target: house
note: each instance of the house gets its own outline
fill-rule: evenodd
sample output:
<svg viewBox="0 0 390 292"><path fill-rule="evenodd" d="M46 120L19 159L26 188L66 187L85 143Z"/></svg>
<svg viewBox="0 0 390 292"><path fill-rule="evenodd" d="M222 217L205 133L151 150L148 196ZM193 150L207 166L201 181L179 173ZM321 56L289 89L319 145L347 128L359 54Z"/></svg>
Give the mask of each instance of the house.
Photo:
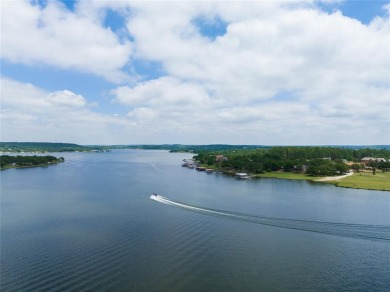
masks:
<svg viewBox="0 0 390 292"><path fill-rule="evenodd" d="M228 160L228 158L226 156L222 155L216 155L215 158L216 158L216 162L222 162Z"/></svg>
<svg viewBox="0 0 390 292"><path fill-rule="evenodd" d="M365 165L367 165L370 161L381 162L386 162L386 159L382 158L381 158L365 157L361 159L361 163Z"/></svg>

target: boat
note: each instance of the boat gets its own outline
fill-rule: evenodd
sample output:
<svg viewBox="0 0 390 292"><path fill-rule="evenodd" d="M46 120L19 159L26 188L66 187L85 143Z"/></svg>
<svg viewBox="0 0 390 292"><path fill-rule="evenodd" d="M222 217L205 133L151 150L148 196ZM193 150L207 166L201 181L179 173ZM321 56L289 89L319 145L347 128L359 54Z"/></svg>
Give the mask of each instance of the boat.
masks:
<svg viewBox="0 0 390 292"><path fill-rule="evenodd" d="M239 180L242 179L248 179L251 177L246 173L236 173L235 176L235 178Z"/></svg>

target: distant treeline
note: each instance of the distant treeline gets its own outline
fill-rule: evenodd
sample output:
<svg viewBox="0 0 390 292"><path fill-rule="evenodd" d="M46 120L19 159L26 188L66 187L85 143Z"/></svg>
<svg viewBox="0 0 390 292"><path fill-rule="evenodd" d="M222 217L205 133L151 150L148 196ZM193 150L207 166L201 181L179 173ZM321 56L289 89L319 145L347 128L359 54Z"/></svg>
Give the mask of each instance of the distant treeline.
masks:
<svg viewBox="0 0 390 292"><path fill-rule="evenodd" d="M81 145L69 143L59 143L37 142L0 142L0 152L64 152L81 151L81 152L97 150L99 151L113 149L133 149L156 150L167 150L173 152L192 152L196 153L204 151L219 151L217 152L226 151L239 151L262 150L278 148L278 147L262 145L235 145L221 144L199 145L167 144L158 144L154 145L148 144L124 145ZM324 147L302 146L295 147L285 146L281 146L280 148L321 148L358 150L371 149L375 149L380 150L385 149L390 150L390 145L357 146L345 145L347 146L330 146Z"/></svg>
<svg viewBox="0 0 390 292"><path fill-rule="evenodd" d="M281 148L285 148L291 146L278 146L256 145L236 145L220 144L198 145L169 144L160 144L154 145L142 144L137 145L109 145L105 146L97 145L93 145L87 146L92 148L113 149L133 149L156 150L168 150L172 152L192 152L197 153L203 151L230 151L234 150L238 151L242 150L267 149L280 147ZM301 146L291 147L296 148L336 148L357 150L360 149L377 149L379 150L386 149L390 150L390 145L380 145L362 146L347 145L343 146Z"/></svg>
<svg viewBox="0 0 390 292"><path fill-rule="evenodd" d="M171 152L194 152L196 153L200 151L218 151L240 149L253 149L270 148L270 146L254 145L230 145L222 144L200 145L193 145L171 144L162 144L154 145L142 144L137 145L119 145L97 146L88 146L91 147L101 147L104 149L132 149L155 150L168 150Z"/></svg>
<svg viewBox="0 0 390 292"><path fill-rule="evenodd" d="M89 145L85 147L97 149L134 149L157 150L168 150L172 152L188 152L211 151L240 150L263 149L267 149L279 147L283 148L287 147L300 148L331 148L350 149L354 150L363 149L376 149L380 150L384 149L390 150L390 145L372 145L368 146L364 145L346 145L340 146L336 145L324 146L319 145L317 146L280 146L258 145L239 145L219 144L197 145L173 144L136 144L132 145L108 145L104 146L100 145Z"/></svg>
<svg viewBox="0 0 390 292"><path fill-rule="evenodd" d="M0 142L0 151L5 152L62 152L85 151L90 151L94 149L94 148L79 145L70 143L57 143L35 142Z"/></svg>
<svg viewBox="0 0 390 292"><path fill-rule="evenodd" d="M69 143L58 143L36 142L0 142L0 151L5 152L64 152L100 150L121 149L133 149L156 150L167 150L173 152L189 152L210 151L217 151L239 149L253 149L270 148L269 146L253 145L227 145L223 144L207 145L191 145L171 144L149 145L145 144L135 145L81 145Z"/></svg>
<svg viewBox="0 0 390 292"><path fill-rule="evenodd" d="M220 152L212 151L201 151L194 157L199 163L219 168L230 169L237 171L244 171L254 173L260 173L279 170L290 171L305 172L311 175L333 175L348 171L349 167L343 161L359 162L364 157L378 157L390 159L390 149L384 149L363 148L359 149L328 147L313 147L305 146L293 147L287 146L285 147L274 147L267 149L237 150ZM389 170L388 162L377 165L384 170ZM217 154L224 155L218 157Z"/></svg>
<svg viewBox="0 0 390 292"><path fill-rule="evenodd" d="M16 156L2 155L0 157L0 163L1 169L11 167L25 167L47 165L61 162L65 161L63 157L58 158L53 156L47 155L49 156L19 156L21 155Z"/></svg>

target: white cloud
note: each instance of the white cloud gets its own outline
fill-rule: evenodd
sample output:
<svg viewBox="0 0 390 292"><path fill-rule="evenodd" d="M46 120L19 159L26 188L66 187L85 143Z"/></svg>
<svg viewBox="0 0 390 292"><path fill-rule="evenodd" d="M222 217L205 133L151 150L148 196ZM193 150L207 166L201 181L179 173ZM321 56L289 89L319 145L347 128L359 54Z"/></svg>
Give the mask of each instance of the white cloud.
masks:
<svg viewBox="0 0 390 292"><path fill-rule="evenodd" d="M31 84L22 83L9 79L1 78L1 102L2 108L9 106L15 108L34 110L35 109L44 107L45 103L44 99L42 99L46 94L44 90L38 88Z"/></svg>
<svg viewBox="0 0 390 292"><path fill-rule="evenodd" d="M137 126L141 124L151 124L155 122L158 117L158 115L156 111L149 108L143 107L139 107L128 113L128 117L132 120L132 125Z"/></svg>
<svg viewBox="0 0 390 292"><path fill-rule="evenodd" d="M119 38L110 29L102 27L102 19L96 19L91 16L67 10L63 4L55 1L49 1L46 7L42 8L27 1L3 1L1 7L1 19L2 46L1 57L16 63L35 65L42 64L50 65L65 69L73 69L98 75L115 82L120 82L128 79L127 75L121 71L122 67L127 64L132 53L132 46L130 41L120 42Z"/></svg>
<svg viewBox="0 0 390 292"><path fill-rule="evenodd" d="M128 87L120 87L112 91L111 93L116 96L115 101L124 104L132 106L145 105L150 105L161 108L168 107L177 107L183 110L188 107L200 107L205 105L209 102L209 98L202 86L193 83L181 81L170 77L163 77L158 79L149 81L139 84L132 88Z"/></svg>
<svg viewBox="0 0 390 292"><path fill-rule="evenodd" d="M1 141L55 141L74 142L87 144L100 143L108 143L115 140L118 141L117 135L125 133L129 123L126 118L102 114L92 111L90 105L83 96L74 93L67 90L54 92L48 92L31 84L27 84L8 79L1 78Z"/></svg>
<svg viewBox="0 0 390 292"><path fill-rule="evenodd" d="M113 101L112 106L124 106L128 113L126 117L98 114L84 97L68 90L49 92L31 85L7 79L3 79L2 101L6 116L6 133L10 138L12 130L22 132L22 126L11 123L12 117L49 129L61 136L77 139L86 143L226 143L247 144L389 144L389 98L390 46L388 40L390 25L389 16L375 18L370 24L366 25L339 12L325 13L317 8L318 1L269 1L228 2L222 1L145 2L79 1L74 12L68 11L53 1L43 10L24 2L9 4L3 9L5 30L3 57L13 61L33 64L42 62L64 68L74 68L103 76L108 79L119 81L125 78L121 69L131 57L160 63L166 76L126 85L110 90ZM101 27L105 9L112 9L127 16L127 28L133 39L124 43L109 29ZM197 18L209 20L219 18L226 24L226 33L213 38L202 35ZM321 2L339 2L331 0Z"/></svg>
<svg viewBox="0 0 390 292"><path fill-rule="evenodd" d="M3 78L0 80L1 86L1 100L2 106L22 109L31 112L43 112L55 108L59 110L62 109L67 108L67 110L71 110L75 108L82 108L87 106L88 104L85 98L68 90L58 91L49 93L42 89L30 84L21 83L10 79Z"/></svg>
<svg viewBox="0 0 390 292"><path fill-rule="evenodd" d="M344 17L338 13L330 15L311 9L288 10L280 8L272 13L258 16L248 12L247 18L228 23L227 33L213 42L196 33L191 20L195 16L193 11L189 12L185 9L164 3L169 14L162 13L154 6L141 5L139 17L133 17L129 22L129 29L136 39L136 52L144 57L161 62L169 75L182 79L199 81L208 90L213 91L215 96L225 99L238 98L248 100L269 98L281 90L299 90L322 84L329 75L334 80L354 79L358 78L360 82L371 82L372 80L386 82L386 73L388 69L388 47L387 36L390 31L384 28L367 27L357 21ZM227 15L228 7L237 14L241 12L246 15L247 11L236 6L231 7L225 3L222 8L217 6L213 7L216 13L220 12L222 18ZM256 7L251 7L253 11L262 11L263 2L255 2ZM153 22L154 26L147 26Z"/></svg>
<svg viewBox="0 0 390 292"><path fill-rule="evenodd" d="M387 13L389 17L390 15L390 3L385 4L383 7L383 11L384 9Z"/></svg>
<svg viewBox="0 0 390 292"><path fill-rule="evenodd" d="M129 106L137 113L137 106L146 107L160 117L160 124L167 124L178 118L182 119L180 130L185 128L186 119L197 122L198 126L187 122L187 130L197 133L210 130L210 126L220 139L226 133L231 133L223 127L228 124L233 133L241 132L246 142L261 143L263 134L278 133L278 138L268 138L278 143L292 139L297 143L336 143L342 140L346 132L351 132L350 143L371 143L360 134L369 132L370 138L382 143L389 143L389 122L387 112L389 108L389 73L390 68L389 19L379 17L367 26L338 12L330 14L317 10L311 1L301 4L282 5L263 1L235 5L238 3L197 3L177 5L165 2L159 5L136 3L137 14L128 21L128 28L135 39L135 51L137 55L162 63L169 77L148 81L132 87L123 87L111 92L116 95L116 101ZM227 33L213 40L202 36L192 21L195 17L217 15L227 23ZM274 97L293 91L294 97L288 97L286 102L278 102ZM196 94L189 98L182 85L190 85ZM175 108L181 98L183 105ZM299 138L307 135L307 141Z"/></svg>
<svg viewBox="0 0 390 292"><path fill-rule="evenodd" d="M47 99L48 102L56 105L74 107L84 107L87 103L84 97L80 95L78 95L72 92L67 90L62 90L64 91L59 91L51 93L49 95Z"/></svg>

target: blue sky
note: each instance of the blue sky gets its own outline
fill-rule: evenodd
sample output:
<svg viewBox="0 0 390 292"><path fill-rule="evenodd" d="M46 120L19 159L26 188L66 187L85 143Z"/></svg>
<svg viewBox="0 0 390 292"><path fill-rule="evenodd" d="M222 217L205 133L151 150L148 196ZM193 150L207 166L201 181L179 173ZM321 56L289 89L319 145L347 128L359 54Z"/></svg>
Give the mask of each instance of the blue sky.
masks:
<svg viewBox="0 0 390 292"><path fill-rule="evenodd" d="M343 15L352 18L356 19L360 21L365 24L369 24L375 17L380 16L385 16L386 12L383 8L389 1L379 0L378 1L372 0L354 0L350 1L341 1L338 3L321 3L320 7L326 11L331 12L337 9L341 11Z"/></svg>
<svg viewBox="0 0 390 292"><path fill-rule="evenodd" d="M229 2L225 3L196 1L170 2L93 1L7 1L2 6L1 98L1 141L58 141L85 144L124 144L157 143L208 144L215 143L285 145L318 144L389 144L389 91L390 47L389 1L271 1Z"/></svg>

